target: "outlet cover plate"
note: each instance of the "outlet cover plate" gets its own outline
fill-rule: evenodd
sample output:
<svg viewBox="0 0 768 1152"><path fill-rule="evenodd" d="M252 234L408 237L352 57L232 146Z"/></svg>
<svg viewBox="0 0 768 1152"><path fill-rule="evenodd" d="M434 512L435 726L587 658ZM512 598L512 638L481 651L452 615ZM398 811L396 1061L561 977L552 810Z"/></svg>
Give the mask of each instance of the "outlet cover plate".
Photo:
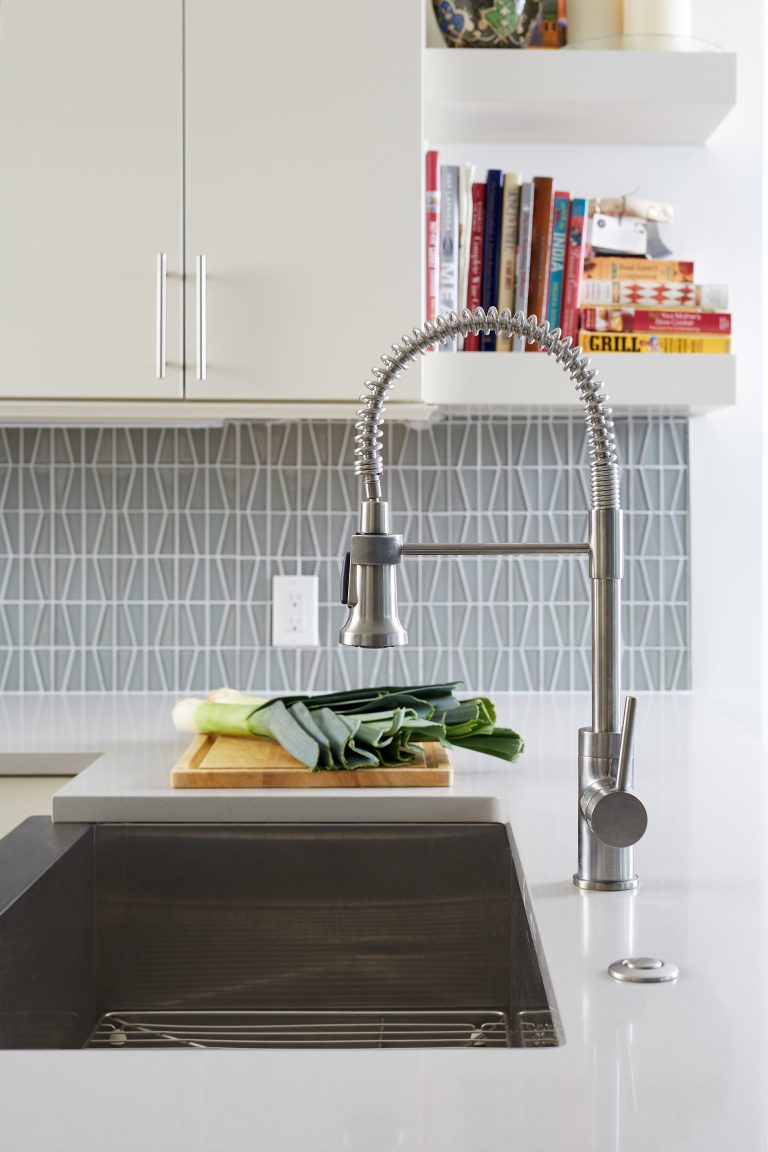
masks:
<svg viewBox="0 0 768 1152"><path fill-rule="evenodd" d="M277 647L319 647L318 603L319 599L318 578L314 576L281 575L272 577L272 646Z"/></svg>

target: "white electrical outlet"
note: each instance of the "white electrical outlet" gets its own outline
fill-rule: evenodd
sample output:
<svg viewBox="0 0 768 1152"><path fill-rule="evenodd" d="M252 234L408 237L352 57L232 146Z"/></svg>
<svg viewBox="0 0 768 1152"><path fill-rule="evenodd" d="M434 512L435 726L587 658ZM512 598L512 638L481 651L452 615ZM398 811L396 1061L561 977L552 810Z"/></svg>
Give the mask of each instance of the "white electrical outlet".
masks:
<svg viewBox="0 0 768 1152"><path fill-rule="evenodd" d="M272 581L272 645L276 647L306 647L319 646L318 608L318 578L314 576L273 576Z"/></svg>

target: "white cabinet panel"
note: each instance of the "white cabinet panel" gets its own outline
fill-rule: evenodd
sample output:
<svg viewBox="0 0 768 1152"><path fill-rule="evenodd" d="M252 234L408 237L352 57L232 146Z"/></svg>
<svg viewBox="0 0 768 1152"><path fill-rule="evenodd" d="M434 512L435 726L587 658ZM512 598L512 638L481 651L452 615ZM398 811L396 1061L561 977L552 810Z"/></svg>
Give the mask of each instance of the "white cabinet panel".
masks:
<svg viewBox="0 0 768 1152"><path fill-rule="evenodd" d="M182 85L182 3L172 0L3 0L0 16L0 397L166 399L180 396L182 376L181 275ZM157 380L157 253L167 252L167 373Z"/></svg>
<svg viewBox="0 0 768 1152"><path fill-rule="evenodd" d="M381 352L421 320L419 286L421 149L420 102L420 5L410 0L389 0L386 6L327 0L321 5L269 5L246 0L186 0L186 135L187 397L196 400L343 400L356 398ZM206 262L206 372L202 381L197 313L196 259L203 254ZM398 383L397 400L419 398L418 366Z"/></svg>
<svg viewBox="0 0 768 1152"><path fill-rule="evenodd" d="M0 837L4 836L24 820L33 815L51 815L53 794L66 784L68 778L59 776L52 777L34 776L26 777L0 776Z"/></svg>

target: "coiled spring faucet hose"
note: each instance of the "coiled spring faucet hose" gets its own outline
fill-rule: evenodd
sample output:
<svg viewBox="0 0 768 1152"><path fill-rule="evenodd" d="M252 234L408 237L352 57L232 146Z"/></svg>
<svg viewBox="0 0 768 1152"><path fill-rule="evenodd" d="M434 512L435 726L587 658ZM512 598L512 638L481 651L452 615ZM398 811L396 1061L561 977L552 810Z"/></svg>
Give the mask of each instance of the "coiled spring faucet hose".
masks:
<svg viewBox="0 0 768 1152"><path fill-rule="evenodd" d="M382 367L372 369L373 379L366 382L357 416L355 444L355 474L363 478L366 500L380 500L383 463L381 452L384 403L399 376L417 357L440 344L469 334L492 333L508 338L519 338L536 345L559 363L574 383L584 408L589 448L591 509L620 508L620 480L612 411L607 405L608 398L591 362L569 336L563 337L560 329L550 329L548 321L539 324L536 317L490 307L487 311L480 308L449 314L414 330L391 347L391 353L381 356Z"/></svg>

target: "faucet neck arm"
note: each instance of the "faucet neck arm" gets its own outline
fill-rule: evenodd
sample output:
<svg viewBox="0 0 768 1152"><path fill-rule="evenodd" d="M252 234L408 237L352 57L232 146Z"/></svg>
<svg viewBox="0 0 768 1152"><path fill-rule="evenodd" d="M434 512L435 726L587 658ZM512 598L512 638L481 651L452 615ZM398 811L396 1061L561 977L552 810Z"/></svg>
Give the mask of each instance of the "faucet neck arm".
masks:
<svg viewBox="0 0 768 1152"><path fill-rule="evenodd" d="M419 543L403 545L402 554L405 557L475 556L480 557L514 555L559 555L590 554L590 544L585 542L551 543L531 543L499 542L487 544L476 543L456 544L429 544Z"/></svg>

